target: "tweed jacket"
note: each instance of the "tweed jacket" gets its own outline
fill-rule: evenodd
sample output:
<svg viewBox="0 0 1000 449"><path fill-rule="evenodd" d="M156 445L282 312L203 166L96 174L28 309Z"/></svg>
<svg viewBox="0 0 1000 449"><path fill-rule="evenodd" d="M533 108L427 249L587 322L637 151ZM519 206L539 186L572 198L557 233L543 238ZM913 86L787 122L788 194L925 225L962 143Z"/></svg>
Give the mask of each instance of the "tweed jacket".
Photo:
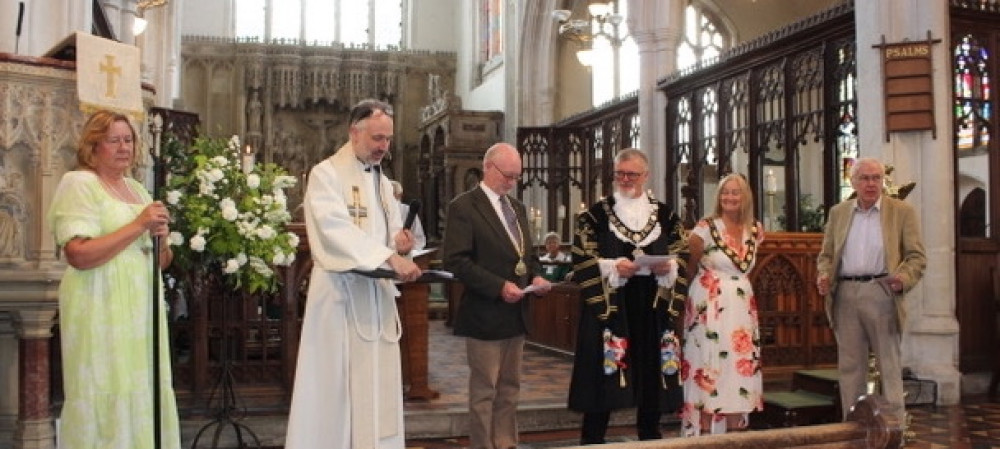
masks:
<svg viewBox="0 0 1000 449"><path fill-rule="evenodd" d="M881 195L880 217L885 255L885 265L890 275L897 275L903 284L903 291L894 295L896 305L899 328L903 329L906 322L905 308L903 302L906 293L913 288L922 277L926 264L926 256L920 233L918 218L913 207L901 200ZM825 310L830 324L834 327L832 308L836 293L842 253L849 231L857 200L852 199L841 202L830 209L820 253L817 259L817 277L827 276L830 280L830 292L825 298Z"/></svg>
<svg viewBox="0 0 1000 449"><path fill-rule="evenodd" d="M524 205L516 199L507 197L515 212L524 240L524 260L528 269L527 276L516 276L514 269L519 257L502 221L481 185L457 196L449 205L442 249L442 261L445 269L454 273L456 278L465 285L458 311L454 321L454 334L484 340L506 339L526 334L531 324L529 318L530 294L517 303L506 303L500 296L505 281L510 281L522 288L530 284L533 278L541 273Z"/></svg>

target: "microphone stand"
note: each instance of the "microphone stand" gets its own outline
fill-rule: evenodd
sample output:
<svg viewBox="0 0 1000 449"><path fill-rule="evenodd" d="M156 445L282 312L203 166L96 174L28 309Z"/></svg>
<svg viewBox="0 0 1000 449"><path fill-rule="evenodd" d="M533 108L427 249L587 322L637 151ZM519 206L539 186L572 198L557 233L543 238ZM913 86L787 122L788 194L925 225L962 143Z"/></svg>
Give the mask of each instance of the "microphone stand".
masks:
<svg viewBox="0 0 1000 449"><path fill-rule="evenodd" d="M159 315L161 298L160 297L160 237L152 236L152 279L152 322L153 390L153 416L154 424L153 428L154 448L158 449L162 447L161 399L160 350L159 338L161 333ZM154 115L152 120L151 131L154 137L151 152L153 179L153 196L155 202L160 196L160 191L165 181L160 155L162 120L159 115Z"/></svg>
<svg viewBox="0 0 1000 449"><path fill-rule="evenodd" d="M14 54L19 54L19 44L22 28L23 21L25 10L25 2L20 0L18 10L18 16L16 26L16 30L15 37L16 35L15 45L15 49Z"/></svg>

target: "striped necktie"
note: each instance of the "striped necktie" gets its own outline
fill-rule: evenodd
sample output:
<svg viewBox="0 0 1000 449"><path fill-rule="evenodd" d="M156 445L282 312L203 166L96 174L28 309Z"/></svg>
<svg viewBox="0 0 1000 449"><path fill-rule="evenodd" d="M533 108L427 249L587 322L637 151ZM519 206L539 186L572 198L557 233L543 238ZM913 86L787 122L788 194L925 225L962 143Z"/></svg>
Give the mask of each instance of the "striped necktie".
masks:
<svg viewBox="0 0 1000 449"><path fill-rule="evenodd" d="M501 210L504 216L507 228L513 238L518 250L521 250L520 246L522 243L521 231L517 221L516 216L506 196L507 195L501 195L499 199L501 206Z"/></svg>

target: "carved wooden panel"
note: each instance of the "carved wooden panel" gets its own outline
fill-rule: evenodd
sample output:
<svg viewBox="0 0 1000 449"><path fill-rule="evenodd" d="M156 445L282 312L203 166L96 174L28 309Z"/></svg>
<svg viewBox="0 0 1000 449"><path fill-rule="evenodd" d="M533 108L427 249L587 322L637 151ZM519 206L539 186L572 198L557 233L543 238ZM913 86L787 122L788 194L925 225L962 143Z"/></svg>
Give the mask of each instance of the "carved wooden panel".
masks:
<svg viewBox="0 0 1000 449"><path fill-rule="evenodd" d="M757 265L750 275L757 298L763 346L762 362L765 375L770 380L790 378L793 372L800 369L828 368L836 365L836 342L825 315L822 299L815 290L816 269L814 264L822 242L822 235L817 233L780 233L767 233L765 241L759 249ZM575 337L580 308L578 287L562 285L555 288L543 298L533 301L532 312L534 327L529 339L542 345L570 352L575 351Z"/></svg>
<svg viewBox="0 0 1000 449"><path fill-rule="evenodd" d="M815 289L816 270L815 263L822 241L822 233L792 233L778 232L767 234L764 242L759 249L757 265L750 275L757 298L763 346L762 361L765 375L783 377L797 370L833 366L836 362L836 342L825 315L823 301Z"/></svg>
<svg viewBox="0 0 1000 449"><path fill-rule="evenodd" d="M579 297L580 289L576 284L570 283L555 284L551 291L545 295L531 300L531 313L532 325L528 337L529 341L551 348L571 353L575 351L580 311L581 306Z"/></svg>

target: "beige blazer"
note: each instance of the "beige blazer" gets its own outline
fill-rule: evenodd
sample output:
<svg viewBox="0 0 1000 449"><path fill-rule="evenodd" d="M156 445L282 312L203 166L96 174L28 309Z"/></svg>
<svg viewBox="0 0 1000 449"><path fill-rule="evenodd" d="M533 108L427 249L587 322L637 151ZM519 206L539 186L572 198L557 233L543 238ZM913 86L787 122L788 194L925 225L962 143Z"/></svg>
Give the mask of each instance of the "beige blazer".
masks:
<svg viewBox="0 0 1000 449"><path fill-rule="evenodd" d="M913 207L901 200L882 195L880 215L885 253L885 265L890 274L898 276L903 284L903 291L895 296L895 300L900 329L905 325L905 308L902 302L907 292L915 286L922 276L926 265L926 257L920 234L918 219ZM825 310L831 326L836 325L833 321L832 307L836 292L842 252L849 230L857 200L852 199L843 201L831 208L825 230L821 250L817 260L817 277L827 276L830 280L830 292L825 298Z"/></svg>

